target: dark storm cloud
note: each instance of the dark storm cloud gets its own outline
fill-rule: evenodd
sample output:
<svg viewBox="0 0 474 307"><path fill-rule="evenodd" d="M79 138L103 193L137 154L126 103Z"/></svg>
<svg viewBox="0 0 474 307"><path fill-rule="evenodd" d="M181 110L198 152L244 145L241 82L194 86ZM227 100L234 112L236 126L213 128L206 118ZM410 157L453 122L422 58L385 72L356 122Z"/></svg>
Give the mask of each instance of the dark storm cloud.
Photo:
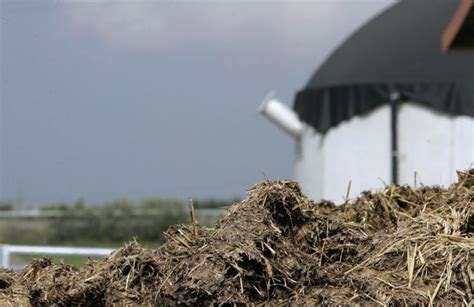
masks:
<svg viewBox="0 0 474 307"><path fill-rule="evenodd" d="M347 1L280 2L198 2L106 1L2 1L2 82L2 198L32 201L71 200L81 196L94 202L120 197L139 198L150 196L175 197L227 197L240 196L244 190L261 178L292 177L293 141L255 113L255 108L268 90L275 89L280 97L290 105L295 91L302 87L316 67L345 37L373 15L389 5L391 1Z"/></svg>

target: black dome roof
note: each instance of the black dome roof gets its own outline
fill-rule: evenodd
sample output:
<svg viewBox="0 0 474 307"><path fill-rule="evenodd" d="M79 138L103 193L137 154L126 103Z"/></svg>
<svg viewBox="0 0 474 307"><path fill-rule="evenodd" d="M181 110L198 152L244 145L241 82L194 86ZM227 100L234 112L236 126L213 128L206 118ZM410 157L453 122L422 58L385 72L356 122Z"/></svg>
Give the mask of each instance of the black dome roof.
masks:
<svg viewBox="0 0 474 307"><path fill-rule="evenodd" d="M441 49L441 36L461 1L459 0L405 0L396 4L369 22L343 43L314 74L304 89L297 93L294 108L302 120L312 125L320 132L325 132L335 125L356 115L367 112L377 106L387 103L392 92L399 92L403 100L412 100L449 114L474 116L474 52L457 52L443 53Z"/></svg>

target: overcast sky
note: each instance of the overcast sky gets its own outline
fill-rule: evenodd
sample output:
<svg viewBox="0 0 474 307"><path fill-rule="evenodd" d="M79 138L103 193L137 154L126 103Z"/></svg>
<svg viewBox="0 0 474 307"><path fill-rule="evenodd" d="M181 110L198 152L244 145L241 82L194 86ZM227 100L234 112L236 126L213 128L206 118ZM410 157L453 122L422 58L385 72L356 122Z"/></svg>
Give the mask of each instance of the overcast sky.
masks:
<svg viewBox="0 0 474 307"><path fill-rule="evenodd" d="M391 0L360 0L295 2L217 1L209 2L144 1L0 0L1 4L1 119L1 171L0 199L37 203L56 201L72 201L82 196L88 202L100 202L119 198L140 199L148 197L183 198L190 195L196 198L224 198L239 197L258 180L269 178L291 178L295 144L290 138L256 113L256 107L269 90L274 89L280 99L291 106L295 92L302 88L315 70L334 48L365 22L392 4Z"/></svg>

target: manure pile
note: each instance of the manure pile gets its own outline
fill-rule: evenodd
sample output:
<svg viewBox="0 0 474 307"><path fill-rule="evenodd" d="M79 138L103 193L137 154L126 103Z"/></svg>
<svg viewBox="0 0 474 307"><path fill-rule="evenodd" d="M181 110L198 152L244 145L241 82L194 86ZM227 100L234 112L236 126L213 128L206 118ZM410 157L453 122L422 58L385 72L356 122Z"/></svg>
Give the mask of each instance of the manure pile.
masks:
<svg viewBox="0 0 474 307"><path fill-rule="evenodd" d="M62 264L53 264L49 258L36 259L21 272L0 271L0 305L112 305L141 304L145 305L210 304L284 304L288 303L303 304L405 305L409 304L474 305L474 170L460 172L458 182L445 189L438 187L421 187L414 189L408 187L390 186L379 192L365 192L358 198L339 207L329 202L314 203L302 194L297 183L283 180L260 182L249 191L246 199L232 206L213 228L185 225L172 226L166 233L166 242L157 250L145 249L134 241L106 257L77 268Z"/></svg>

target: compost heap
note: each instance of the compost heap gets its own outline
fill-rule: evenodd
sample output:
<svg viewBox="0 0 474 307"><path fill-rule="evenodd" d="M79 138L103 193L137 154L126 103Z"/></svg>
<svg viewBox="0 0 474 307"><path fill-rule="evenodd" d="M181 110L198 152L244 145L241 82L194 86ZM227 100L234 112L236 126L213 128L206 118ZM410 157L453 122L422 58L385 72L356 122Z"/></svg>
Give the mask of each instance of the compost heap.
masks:
<svg viewBox="0 0 474 307"><path fill-rule="evenodd" d="M49 258L36 259L21 272L1 271L0 276L0 304L27 305L93 305L136 304L153 305L294 303L299 304L410 304L441 304L472 305L474 300L474 170L459 172L459 181L446 189L424 186L414 189L403 186L388 186L380 192L365 192L358 198L339 207L329 202L314 203L302 194L297 182L280 180L260 182L249 191L246 199L233 205L212 229L192 225L179 225L171 227L166 234L166 242L156 250L146 249L133 242L105 257L78 268L62 264L53 264Z"/></svg>

